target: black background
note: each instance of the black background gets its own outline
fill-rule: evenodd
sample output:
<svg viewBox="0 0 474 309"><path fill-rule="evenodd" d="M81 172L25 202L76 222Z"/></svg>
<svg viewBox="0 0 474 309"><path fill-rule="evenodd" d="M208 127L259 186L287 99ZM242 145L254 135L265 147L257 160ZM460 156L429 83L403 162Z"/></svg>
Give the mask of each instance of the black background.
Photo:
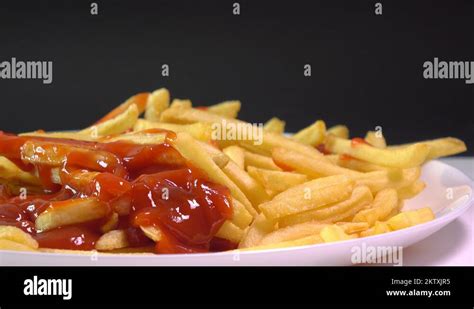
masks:
<svg viewBox="0 0 474 309"><path fill-rule="evenodd" d="M240 118L254 122L262 122L275 115L286 120L288 131L295 131L321 117L329 126L339 123L347 124L356 136L378 125L382 126L390 144L449 135L463 138L472 150L474 143L474 128L473 113L474 85L465 84L464 80L423 80L423 63L436 57L449 61L474 60L474 1L383 1L383 16L374 15L375 1L241 1L241 16L232 15L232 1L99 1L99 16L90 16L90 1L5 1L0 4L0 60L52 60L54 65L53 84L44 86L41 80L0 80L0 129L17 133L40 128L48 130L81 128L90 124L134 93L167 87L174 98L192 98L194 105L210 105L226 99L239 99L244 103ZM303 65L312 64L312 77L303 77ZM161 64L170 65L170 77L161 77Z"/></svg>

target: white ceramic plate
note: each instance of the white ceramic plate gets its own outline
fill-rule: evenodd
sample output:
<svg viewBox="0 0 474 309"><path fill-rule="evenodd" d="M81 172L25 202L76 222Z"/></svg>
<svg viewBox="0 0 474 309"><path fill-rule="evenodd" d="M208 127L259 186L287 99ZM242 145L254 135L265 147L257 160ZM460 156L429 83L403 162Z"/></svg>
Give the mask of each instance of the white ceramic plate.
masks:
<svg viewBox="0 0 474 309"><path fill-rule="evenodd" d="M400 247L405 248L420 241L436 232L454 220L474 204L474 184L471 179L455 168L438 161L432 161L423 166L421 178L427 183L426 189L418 196L406 202L404 209L415 209L428 206L432 208L436 215L436 219L430 222L402 230L380 235L340 242L262 251L237 253L231 252L201 254L175 255L158 255L146 254L134 255L124 254L120 255L112 254L64 254L0 251L0 265L19 266L124 266L218 266L223 265L236 266L259 265L264 266L287 265L352 265L351 258L356 248L387 248Z"/></svg>

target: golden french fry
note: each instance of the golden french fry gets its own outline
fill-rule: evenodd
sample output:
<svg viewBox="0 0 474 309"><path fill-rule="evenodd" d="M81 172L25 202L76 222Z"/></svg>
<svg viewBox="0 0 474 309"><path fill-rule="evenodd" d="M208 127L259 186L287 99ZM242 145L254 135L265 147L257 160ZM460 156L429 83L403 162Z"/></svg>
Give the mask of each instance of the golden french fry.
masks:
<svg viewBox="0 0 474 309"><path fill-rule="evenodd" d="M40 181L37 177L30 173L26 172L21 169L14 163L5 157L0 156L0 179L6 180L10 182L24 184L35 185L39 185Z"/></svg>
<svg viewBox="0 0 474 309"><path fill-rule="evenodd" d="M361 237L365 237L377 235L386 233L391 232L391 230L387 223L385 222L376 221L373 227L361 232L360 235Z"/></svg>
<svg viewBox="0 0 474 309"><path fill-rule="evenodd" d="M276 117L273 117L264 124L264 130L267 132L269 132L277 134L283 134L285 131L285 121L282 120Z"/></svg>
<svg viewBox="0 0 474 309"><path fill-rule="evenodd" d="M113 230L104 234L97 240L95 244L95 248L100 251L106 251L124 248L129 246L129 245L126 234L124 230Z"/></svg>
<svg viewBox="0 0 474 309"><path fill-rule="evenodd" d="M323 242L322 238L318 235L311 235L305 237L293 240L281 242L279 243L275 243L264 245L259 245L251 247L247 247L242 249L238 249L238 251L247 251L266 250L283 248L294 247L304 246L317 244Z"/></svg>
<svg viewBox="0 0 474 309"><path fill-rule="evenodd" d="M99 139L100 142L107 143L115 142L119 141L130 142L130 143L146 145L160 144L165 142L167 134L165 132L161 133L139 132L133 132L114 136L110 136L104 137Z"/></svg>
<svg viewBox="0 0 474 309"><path fill-rule="evenodd" d="M332 135L328 135L325 146L331 152L339 154L347 154L358 159L384 166L398 168L406 168L419 166L425 161L430 151L430 146L427 144L417 143L401 148L386 148L382 149L370 146L362 142L348 140L339 138Z"/></svg>
<svg viewBox="0 0 474 309"><path fill-rule="evenodd" d="M110 119L77 132L82 135L87 135L93 138L103 136L118 134L122 133L132 128L137 120L139 115L139 111L136 105L132 104L122 113Z"/></svg>
<svg viewBox="0 0 474 309"><path fill-rule="evenodd" d="M244 231L236 225L230 221L226 220L216 234L216 236L230 241L237 244L240 242L244 235Z"/></svg>
<svg viewBox="0 0 474 309"><path fill-rule="evenodd" d="M272 170L263 169L252 166L248 166L247 169L248 174L262 184L264 188L273 192L278 193L282 192L296 185L299 185L309 180L306 175L291 172L287 172Z"/></svg>
<svg viewBox="0 0 474 309"><path fill-rule="evenodd" d="M236 118L241 107L241 102L237 100L233 100L235 101L225 101L221 103L207 107L207 111L228 118Z"/></svg>
<svg viewBox="0 0 474 309"><path fill-rule="evenodd" d="M250 213L255 217L256 212L252 205L245 195L240 189L219 167L208 154L206 150L193 138L188 133L182 132L177 134L177 138L172 141L172 146L180 152L182 156L195 166L199 168L206 173L210 180L227 187L230 191L233 197L243 204Z"/></svg>
<svg viewBox="0 0 474 309"><path fill-rule="evenodd" d="M160 241L162 237L162 233L160 229L158 227L154 226L140 226L140 228L147 237L156 242Z"/></svg>
<svg viewBox="0 0 474 309"><path fill-rule="evenodd" d="M211 140L211 134L212 132L211 125L207 123L197 123L184 125L180 124L176 124L159 122L154 122L142 119L138 119L134 126L134 131L141 131L151 129L160 129L172 131L177 133L180 132L186 132L198 140L207 142Z"/></svg>
<svg viewBox="0 0 474 309"><path fill-rule="evenodd" d="M398 189L409 185L416 181L420 176L422 170L418 167L412 167L414 168L402 169L404 170L393 169L363 173L353 177L357 185L365 185L369 187L374 194L386 188L391 188Z"/></svg>
<svg viewBox="0 0 474 309"><path fill-rule="evenodd" d="M313 146L316 146L324 142L326 134L326 126L323 120L318 120L311 125L301 130L291 137L301 143Z"/></svg>
<svg viewBox="0 0 474 309"><path fill-rule="evenodd" d="M377 193L372 204L370 208L359 211L354 217L352 221L355 222L367 222L370 226L374 225L376 221L381 221L387 218L392 211L398 207L398 201L397 190L390 188L379 191L378 193Z"/></svg>
<svg viewBox="0 0 474 309"><path fill-rule="evenodd" d="M232 161L229 161L226 166L221 169L230 179L234 183L235 183L250 201L255 208L262 203L268 201L270 198L266 192L263 186L253 178L244 170L240 168L237 164Z"/></svg>
<svg viewBox="0 0 474 309"><path fill-rule="evenodd" d="M38 242L29 234L25 232L19 228L12 226L0 226L0 240L6 240L22 245L26 246L32 249L37 249L38 247ZM0 244L0 249L5 249L7 248L3 248Z"/></svg>
<svg viewBox="0 0 474 309"><path fill-rule="evenodd" d="M320 236L324 242L333 242L347 240L351 239L350 235L346 234L342 228L336 225L330 225L323 228L320 233Z"/></svg>
<svg viewBox="0 0 474 309"><path fill-rule="evenodd" d="M341 222L336 222L335 224L343 229L345 233L349 234L353 234L362 232L368 229L369 227L368 223L364 222L347 222L339 221Z"/></svg>
<svg viewBox="0 0 474 309"><path fill-rule="evenodd" d="M22 251L35 251L37 250L21 243L16 242L6 239L0 239L0 250Z"/></svg>
<svg viewBox="0 0 474 309"><path fill-rule="evenodd" d="M360 210L374 200L369 188L365 186L357 186L353 191L350 198L327 206L328 207L303 212L289 216L284 217L279 220L279 226L283 227L315 220L321 223L330 223L338 221L355 214L359 210Z"/></svg>
<svg viewBox="0 0 474 309"><path fill-rule="evenodd" d="M307 182L294 187L283 192L274 197L271 201L260 204L259 208L266 217L270 219L276 219L310 210L319 208L345 199L351 194L353 186L353 182L349 177L344 177L338 183L332 184L326 184L327 181L322 178Z"/></svg>
<svg viewBox="0 0 474 309"><path fill-rule="evenodd" d="M50 132L38 131L34 131L32 132L27 132L19 134L19 136L45 137L51 138L70 139L74 140L93 141L96 139L87 134L82 134L78 132L80 131L60 131Z"/></svg>
<svg viewBox="0 0 474 309"><path fill-rule="evenodd" d="M156 90L149 95L147 100L144 118L151 121L159 121L160 115L163 111L169 107L170 101L170 95L169 91L165 88L161 88Z"/></svg>
<svg viewBox="0 0 474 309"><path fill-rule="evenodd" d="M221 168L224 168L228 163L230 159L230 158L221 151L212 145L208 143L197 141L197 142L208 154L212 159L217 166Z"/></svg>
<svg viewBox="0 0 474 309"><path fill-rule="evenodd" d="M239 244L239 248L247 248L257 246L263 238L266 235L274 230L276 226L275 222L266 218L264 214L260 213L254 220L253 222L244 234L243 238Z"/></svg>
<svg viewBox="0 0 474 309"><path fill-rule="evenodd" d="M192 108L192 104L191 100L185 99L173 99L173 100L170 105L170 108ZM160 116L160 121L163 121L163 117Z"/></svg>
<svg viewBox="0 0 474 309"><path fill-rule="evenodd" d="M371 145L372 146L378 148L386 148L387 146L384 136L383 137L382 132L368 131L365 137L365 141Z"/></svg>
<svg viewBox="0 0 474 309"><path fill-rule="evenodd" d="M244 165L245 159L245 152L241 147L234 145L227 147L223 149L223 153L225 154L242 169L246 168L245 167L245 163Z"/></svg>
<svg viewBox="0 0 474 309"><path fill-rule="evenodd" d="M349 129L344 125L337 125L332 127L327 130L327 134L331 134L335 136L340 138L347 139L349 138Z"/></svg>
<svg viewBox="0 0 474 309"><path fill-rule="evenodd" d="M344 155L336 155L332 156L331 154L331 159L334 159L334 163L342 167L357 171L366 173L367 172L379 171L384 170L388 170L389 168L368 162L353 158L349 156L342 154Z"/></svg>
<svg viewBox="0 0 474 309"><path fill-rule="evenodd" d="M235 225L242 229L246 228L250 225L253 220L253 216L248 212L244 205L234 198L232 201L233 207L233 216L231 220Z"/></svg>
<svg viewBox="0 0 474 309"><path fill-rule="evenodd" d="M311 221L307 222L293 225L278 229L264 236L261 240L258 245L267 245L274 244L297 239L305 237L312 235L319 235L320 231L325 227L329 225L315 221Z"/></svg>
<svg viewBox="0 0 474 309"><path fill-rule="evenodd" d="M424 144L429 146L429 152L426 159L427 161L441 157L452 155L464 152L467 149L465 143L461 140L451 137L444 137L446 138L441 138L430 140L422 141L415 144ZM390 149L401 149L412 146L413 143L409 144L397 145L387 147Z"/></svg>
<svg viewBox="0 0 474 309"><path fill-rule="evenodd" d="M409 185L405 187L399 188L397 191L399 199L409 199L414 197L423 191L426 186L425 182L424 182L420 180L416 180L416 181Z"/></svg>
<svg viewBox="0 0 474 309"><path fill-rule="evenodd" d="M99 201L95 198L79 198L69 200L52 202L48 208L37 217L35 224L37 229L43 231L66 225L85 222L101 218L107 215L109 211L107 205Z"/></svg>
<svg viewBox="0 0 474 309"><path fill-rule="evenodd" d="M95 123L98 124L103 123L116 117L125 112L133 105L136 107L139 115L145 110L149 93L144 91L144 93L140 93L133 96L126 100L126 101L115 108Z"/></svg>
<svg viewBox="0 0 474 309"><path fill-rule="evenodd" d="M402 212L391 218L386 222L392 231L398 230L402 229L423 223L433 220L435 216L431 208L427 207L411 211Z"/></svg>
<svg viewBox="0 0 474 309"><path fill-rule="evenodd" d="M246 151L245 150L244 155L245 163L245 167L248 168L248 166L255 166L253 167L269 170L282 171L282 169L276 165L272 159L270 157Z"/></svg>
<svg viewBox="0 0 474 309"><path fill-rule="evenodd" d="M359 175L361 173L338 166L327 160L321 160L320 158L310 157L290 149L277 147L272 150L272 157L276 165L285 166L298 172L309 176L310 177L315 178L333 175L339 175L339 174L351 176Z"/></svg>

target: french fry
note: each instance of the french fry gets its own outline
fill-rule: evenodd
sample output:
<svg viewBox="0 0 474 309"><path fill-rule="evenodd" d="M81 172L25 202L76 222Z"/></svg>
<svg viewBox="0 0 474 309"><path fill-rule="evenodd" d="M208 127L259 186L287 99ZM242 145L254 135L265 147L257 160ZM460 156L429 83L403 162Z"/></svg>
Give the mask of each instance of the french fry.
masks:
<svg viewBox="0 0 474 309"><path fill-rule="evenodd" d="M389 188L380 191L377 193L371 206L369 209L364 209L358 212L354 217L352 221L355 222L367 222L370 226L374 225L376 221L381 221L387 218L390 213L398 206L398 201L397 190Z"/></svg>
<svg viewBox="0 0 474 309"><path fill-rule="evenodd" d="M247 169L248 174L259 182L264 188L273 192L278 193L282 192L296 185L299 185L309 180L306 175L291 172L287 172L271 170L263 169L252 166L248 166Z"/></svg>
<svg viewBox="0 0 474 309"><path fill-rule="evenodd" d="M253 217L247 210L244 205L237 200L236 199L232 199L233 209L233 216L231 220L231 222L240 228L243 229L247 228L251 223L253 221Z"/></svg>
<svg viewBox="0 0 474 309"><path fill-rule="evenodd" d="M139 111L136 105L132 104L122 113L112 118L82 130L78 132L79 134L94 137L92 138L103 136L118 134L122 133L132 128L137 120L139 115Z"/></svg>
<svg viewBox="0 0 474 309"><path fill-rule="evenodd" d="M232 101L225 101L221 103L214 105L208 107L207 110L212 113L228 118L236 118L241 107L241 102L236 100Z"/></svg>
<svg viewBox="0 0 474 309"><path fill-rule="evenodd" d="M339 241L348 240L352 238L347 234L346 234L342 228L336 225L330 225L323 228L320 233L320 236L324 242L335 242Z"/></svg>
<svg viewBox="0 0 474 309"><path fill-rule="evenodd" d="M234 243L239 243L243 237L244 233L244 231L236 225L231 222L232 221L226 220L216 234L216 236L230 241Z"/></svg>
<svg viewBox="0 0 474 309"><path fill-rule="evenodd" d="M129 246L128 239L127 241L127 236L124 230L113 230L104 234L97 240L95 244L95 248L100 251L107 251L124 248Z"/></svg>
<svg viewBox="0 0 474 309"><path fill-rule="evenodd" d="M353 234L362 232L368 229L369 227L368 223L364 222L347 222L339 221L341 222L336 222L335 224L343 229L345 233L349 234Z"/></svg>
<svg viewBox="0 0 474 309"><path fill-rule="evenodd" d="M185 99L173 99L173 100L170 105L170 108L192 108L192 104L191 100ZM160 118L161 119L162 119L161 115ZM162 121L164 120L159 120Z"/></svg>
<svg viewBox="0 0 474 309"><path fill-rule="evenodd" d="M140 226L140 228L147 237L156 242L158 242L160 241L162 237L162 233L160 229L158 227L154 226Z"/></svg>
<svg viewBox="0 0 474 309"><path fill-rule="evenodd" d="M212 132L211 125L207 123L197 123L184 125L180 124L176 124L159 122L154 122L142 119L138 119L134 126L134 131L141 131L151 129L162 129L172 131L177 133L180 132L186 132L198 140L207 142L211 140L211 134Z"/></svg>
<svg viewBox="0 0 474 309"><path fill-rule="evenodd" d="M69 131L65 132L61 131L51 132L38 131L34 131L32 132L27 132L19 134L19 136L45 137L51 138L70 139L74 140L93 141L96 139L91 136L87 134L82 134L77 131Z"/></svg>
<svg viewBox="0 0 474 309"><path fill-rule="evenodd" d="M430 147L428 144L418 143L412 144L406 147L400 148L383 148L385 149L376 148L361 142L356 142L339 138L329 134L326 140L325 147L333 153L342 154L347 154L358 159L384 166L398 168L407 168L419 166L425 161L430 151Z"/></svg>
<svg viewBox="0 0 474 309"><path fill-rule="evenodd" d="M109 211L108 207L104 203L100 202L95 198L82 198L70 200L52 202L48 208L37 217L35 223L37 230L44 231L52 229L61 226L85 222L105 217Z"/></svg>
<svg viewBox="0 0 474 309"><path fill-rule="evenodd" d="M22 251L36 251L36 249L34 249L28 246L21 243L16 242L6 239L0 239L0 250Z"/></svg>
<svg viewBox="0 0 474 309"><path fill-rule="evenodd" d="M165 142L167 134L164 132L156 133L144 132L138 131L140 132L132 132L115 136L108 136L100 138L98 141L105 143L110 143L120 141L128 142L136 144L147 145L160 144Z"/></svg>
<svg viewBox="0 0 474 309"><path fill-rule="evenodd" d="M219 167L212 159L204 148L187 133L183 132L177 134L177 138L172 141L173 147L179 151L183 157L184 157L195 166L199 168L206 173L210 180L227 187L230 191L233 197L243 204L254 217L257 213L250 202L245 195L240 189Z"/></svg>
<svg viewBox="0 0 474 309"><path fill-rule="evenodd" d="M101 231L102 233L106 233L112 230L116 229L117 226L119 221L119 217L118 213L114 212L107 221L106 223L101 226Z"/></svg>
<svg viewBox="0 0 474 309"><path fill-rule="evenodd" d="M32 236L20 229L16 227L12 226L0 226L0 240L5 240L13 242L21 245L26 246L32 249L37 249L38 247L38 243ZM2 246L3 245L0 245L0 249L7 249L2 247Z"/></svg>
<svg viewBox="0 0 474 309"><path fill-rule="evenodd" d="M335 155L335 159L334 163L342 167L357 171L366 173L367 172L379 171L384 170L388 170L389 168L368 162L353 158L347 155L342 154L344 155Z"/></svg>
<svg viewBox="0 0 474 309"><path fill-rule="evenodd" d="M402 229L423 223L433 220L435 216L431 208L426 207L417 210L402 212L391 218L387 222L387 224L393 231Z"/></svg>
<svg viewBox="0 0 474 309"><path fill-rule="evenodd" d="M360 235L361 237L365 237L377 235L386 233L391 232L391 230L387 223L385 222L376 221L373 227L361 232Z"/></svg>
<svg viewBox="0 0 474 309"><path fill-rule="evenodd" d="M217 166L221 168L221 169L225 167L228 163L230 159L230 158L221 151L215 147L210 144L202 142L197 141L198 145L204 149L208 154Z"/></svg>
<svg viewBox="0 0 474 309"><path fill-rule="evenodd" d="M40 184L40 180L32 174L24 171L17 166L11 161L5 157L0 156L0 178L11 182L23 184L33 185L35 186Z"/></svg>
<svg viewBox="0 0 474 309"><path fill-rule="evenodd" d="M373 201L373 197L367 186L357 186L353 191L350 198L327 206L328 207L303 212L289 216L284 217L279 220L279 226L283 227L315 220L321 223L332 223L338 221L355 214L356 213L371 202Z"/></svg>
<svg viewBox="0 0 474 309"><path fill-rule="evenodd" d="M369 131L368 131L365 137L365 141L368 143L372 146L378 148L386 148L387 145L384 137L381 132Z"/></svg>
<svg viewBox="0 0 474 309"><path fill-rule="evenodd" d="M156 90L149 95L147 99L145 114L144 116L146 120L151 121L159 121L162 112L169 107L170 101L170 95L169 91L165 88L161 88Z"/></svg>
<svg viewBox="0 0 474 309"><path fill-rule="evenodd" d="M245 167L245 163L244 165L245 159L245 152L241 147L234 145L233 145L223 149L223 153L227 155L231 160L239 166L239 168L244 169Z"/></svg>
<svg viewBox="0 0 474 309"><path fill-rule="evenodd" d="M310 210L319 208L345 199L351 194L353 186L353 181L347 177L341 179L339 183L331 184L327 184L325 178L316 179L312 181L301 184L285 191L277 195L271 201L260 204L259 208L265 215L268 219L276 219Z"/></svg>
<svg viewBox="0 0 474 309"><path fill-rule="evenodd" d="M420 180L416 180L416 181L409 185L405 187L399 188L397 191L399 199L409 199L414 197L423 191L426 186L425 182L424 182Z"/></svg>
<svg viewBox="0 0 474 309"><path fill-rule="evenodd" d="M419 142L415 144L423 144L429 146L429 152L426 158L427 161L441 157L458 154L463 152L467 150L465 143L457 138L449 137L444 137L446 138L441 138ZM409 147L413 145L413 143L408 144L396 145L387 147L390 149L403 149Z"/></svg>
<svg viewBox="0 0 474 309"><path fill-rule="evenodd" d="M349 138L349 129L344 125L337 125L332 127L327 130L327 134L331 134L335 136L340 138L347 139Z"/></svg>
<svg viewBox="0 0 474 309"><path fill-rule="evenodd" d="M318 235L322 229L329 225L315 221L311 221L307 222L293 225L278 229L264 236L261 240L258 245L267 245L274 244L297 239L305 237L312 235Z"/></svg>
<svg viewBox="0 0 474 309"><path fill-rule="evenodd" d="M282 120L276 117L273 117L264 124L264 131L277 134L283 134L285 130L285 121Z"/></svg>
<svg viewBox="0 0 474 309"><path fill-rule="evenodd" d="M318 158L310 157L290 149L277 147L272 150L272 158L277 165L284 166L313 178L335 175L342 175L355 176L361 174L358 172L344 168L333 164L327 160L322 160Z"/></svg>
<svg viewBox="0 0 474 309"><path fill-rule="evenodd" d="M253 167L269 170L282 171L282 169L276 165L272 159L270 157L254 153L247 151L244 152L245 167L248 168L248 166L255 166Z"/></svg>
<svg viewBox="0 0 474 309"><path fill-rule="evenodd" d="M264 245L259 245L251 247L244 248L242 249L238 249L238 251L250 251L250 250L254 251L265 250L285 248L293 247L297 247L317 244L323 242L322 238L318 235L311 235L305 237L293 240L281 242L279 243L275 243Z"/></svg>
<svg viewBox="0 0 474 309"><path fill-rule="evenodd" d="M414 182L420 177L421 171L420 167L412 167L414 168L402 169L404 170L393 169L381 171L377 171L360 174L353 177L357 185L364 185L369 187L374 194L386 188L390 188L399 189L410 185Z"/></svg>
<svg viewBox="0 0 474 309"><path fill-rule="evenodd" d="M149 95L148 91L144 93L140 93L131 97L123 103L111 111L106 115L96 122L96 124L103 123L115 118L129 110L132 105L136 105L137 113L142 114L146 107Z"/></svg>
<svg viewBox="0 0 474 309"><path fill-rule="evenodd" d="M264 214L260 213L255 219L251 225L246 231L240 243L239 244L239 248L244 249L242 248L247 248L257 246L263 238L266 235L271 232L275 229L276 225L275 221L267 219Z"/></svg>
<svg viewBox="0 0 474 309"><path fill-rule="evenodd" d="M255 208L262 203L268 201L270 198L266 192L263 186L253 178L244 170L240 168L237 164L232 161L229 161L226 166L221 169L229 178L233 183L235 183L250 201Z"/></svg>
<svg viewBox="0 0 474 309"><path fill-rule="evenodd" d="M326 126L323 120L318 120L311 125L301 130L291 137L301 143L306 144L312 146L316 146L324 142L326 133Z"/></svg>

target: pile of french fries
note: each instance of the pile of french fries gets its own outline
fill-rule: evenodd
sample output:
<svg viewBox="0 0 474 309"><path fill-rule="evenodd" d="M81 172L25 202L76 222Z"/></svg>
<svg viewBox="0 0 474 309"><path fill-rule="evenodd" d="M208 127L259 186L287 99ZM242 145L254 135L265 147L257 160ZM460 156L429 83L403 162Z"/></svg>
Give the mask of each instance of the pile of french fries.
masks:
<svg viewBox="0 0 474 309"><path fill-rule="evenodd" d="M429 160L460 153L467 149L461 140L449 137L395 146L388 146L381 132L370 131L364 138L349 139L349 129L342 124L327 128L324 121L319 120L291 136L285 134L285 122L274 117L264 125L262 143L256 143L250 139L212 140L214 124L252 125L236 118L242 104L238 101L228 101L204 108L194 108L190 100L170 99L169 91L163 88L149 93L143 93L133 96L93 125L80 131L45 132L39 131L20 134L26 136L33 136L103 142L124 141L139 144L159 144L165 142L166 134L152 129L162 129L176 132L176 138L169 142L191 164L205 173L210 181L228 187L232 197L233 217L224 222L215 236L237 243L239 250L254 250L280 248L346 240L392 232L432 220L435 216L429 207L402 212L404 201L418 195L427 186L420 178L421 166ZM40 214L34 223L38 230L45 231L62 226L96 220L106 214L93 200L86 198ZM147 252L150 250L130 248L125 233L116 227L120 213L115 213L103 229L103 234L95 245L97 250L103 252ZM16 227L0 225L0 249L57 252L64 251L41 248L33 237ZM24 171L5 157L0 157L0 181L20 187L37 188L40 183L36 174ZM143 233L155 242L160 242L161 232L157 227L142 226ZM84 170L83 178L92 177L93 173ZM52 180L60 185L61 178Z"/></svg>

